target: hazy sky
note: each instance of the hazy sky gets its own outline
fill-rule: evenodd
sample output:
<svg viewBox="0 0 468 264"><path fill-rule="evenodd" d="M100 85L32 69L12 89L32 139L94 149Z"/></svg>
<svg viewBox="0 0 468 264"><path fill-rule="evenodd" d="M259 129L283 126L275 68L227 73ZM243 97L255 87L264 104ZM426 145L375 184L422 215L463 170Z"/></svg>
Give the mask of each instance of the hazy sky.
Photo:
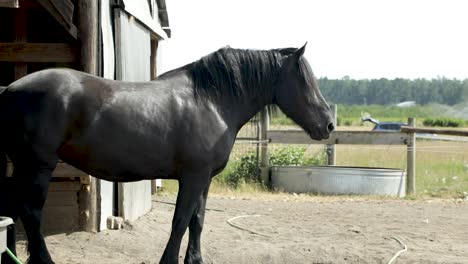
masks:
<svg viewBox="0 0 468 264"><path fill-rule="evenodd" d="M197 59L226 45L236 48L266 49L285 47L298 47L308 42L306 55L317 77L340 78L347 75L353 78L436 78L440 76L463 79L468 78L468 1L462 0L286 0L167 0L167 5L173 37L162 45L163 50L163 71L177 67Z"/></svg>

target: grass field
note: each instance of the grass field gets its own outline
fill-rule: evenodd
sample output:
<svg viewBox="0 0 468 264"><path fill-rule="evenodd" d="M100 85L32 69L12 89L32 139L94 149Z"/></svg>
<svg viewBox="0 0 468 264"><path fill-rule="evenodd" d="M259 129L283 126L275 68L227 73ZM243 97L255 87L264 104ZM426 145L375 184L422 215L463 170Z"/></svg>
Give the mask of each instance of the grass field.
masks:
<svg viewBox="0 0 468 264"><path fill-rule="evenodd" d="M468 142L428 141L418 141L416 149L416 182L417 196L446 197L461 198L468 197ZM339 145L337 148L337 165L400 168L406 170L406 146L351 146Z"/></svg>

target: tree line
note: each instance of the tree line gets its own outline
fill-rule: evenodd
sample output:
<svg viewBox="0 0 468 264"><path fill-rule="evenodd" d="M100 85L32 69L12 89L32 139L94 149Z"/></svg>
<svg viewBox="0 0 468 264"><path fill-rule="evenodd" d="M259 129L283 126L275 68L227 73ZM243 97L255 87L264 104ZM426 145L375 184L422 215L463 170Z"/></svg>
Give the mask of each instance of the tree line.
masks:
<svg viewBox="0 0 468 264"><path fill-rule="evenodd" d="M319 86L323 95L329 102L337 104L364 105L376 104L387 105L395 104L406 101L414 101L418 104L439 103L439 104L452 105L468 101L468 79L461 80L455 79L440 78L428 80L429 79L405 79L401 78L391 79L382 78L378 79L365 79L357 80L346 77L339 79L330 79L326 78L318 78Z"/></svg>

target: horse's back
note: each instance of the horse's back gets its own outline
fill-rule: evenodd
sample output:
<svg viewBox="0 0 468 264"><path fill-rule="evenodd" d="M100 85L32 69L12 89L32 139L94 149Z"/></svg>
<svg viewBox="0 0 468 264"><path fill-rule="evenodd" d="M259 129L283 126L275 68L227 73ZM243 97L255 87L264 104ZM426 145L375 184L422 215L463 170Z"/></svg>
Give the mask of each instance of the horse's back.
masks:
<svg viewBox="0 0 468 264"><path fill-rule="evenodd" d="M98 102L90 102L85 97L89 98L93 101L99 100L99 97L84 91L83 82L97 78L81 72L68 69L51 69L36 72L28 75L10 84L0 95L0 121L6 129L3 133L9 139L9 143L14 151L18 151L16 146L26 143L52 153L63 143L73 127L86 125L91 119L92 111L100 107Z"/></svg>
<svg viewBox="0 0 468 264"><path fill-rule="evenodd" d="M10 84L7 88L10 91L36 91L36 92L56 89L65 84L70 83L86 76L88 74L71 69L63 68L54 68L52 69L47 69L35 72L27 75L17 80Z"/></svg>

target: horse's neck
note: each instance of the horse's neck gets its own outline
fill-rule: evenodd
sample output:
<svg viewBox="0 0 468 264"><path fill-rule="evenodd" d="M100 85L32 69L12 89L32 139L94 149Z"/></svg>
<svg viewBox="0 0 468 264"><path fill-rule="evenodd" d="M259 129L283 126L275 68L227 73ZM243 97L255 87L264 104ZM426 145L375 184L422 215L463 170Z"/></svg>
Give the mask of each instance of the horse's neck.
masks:
<svg viewBox="0 0 468 264"><path fill-rule="evenodd" d="M227 103L227 107L223 106L224 110L225 119L230 123L230 127L236 128L238 130L251 119L259 112L265 108L270 102L265 101L261 100L256 100L253 98L249 98L247 101L237 100L235 102L231 102Z"/></svg>
<svg viewBox="0 0 468 264"><path fill-rule="evenodd" d="M227 122L229 127L238 130L266 106L272 103L272 94L258 94L257 97L233 98L230 96L211 97L209 93L200 96L207 96L206 100L217 106L218 110L222 115L225 122ZM174 80L177 79L190 81L189 73L186 68L191 65L187 65L180 68L163 74L157 79L170 79ZM192 98L196 101L198 99Z"/></svg>

